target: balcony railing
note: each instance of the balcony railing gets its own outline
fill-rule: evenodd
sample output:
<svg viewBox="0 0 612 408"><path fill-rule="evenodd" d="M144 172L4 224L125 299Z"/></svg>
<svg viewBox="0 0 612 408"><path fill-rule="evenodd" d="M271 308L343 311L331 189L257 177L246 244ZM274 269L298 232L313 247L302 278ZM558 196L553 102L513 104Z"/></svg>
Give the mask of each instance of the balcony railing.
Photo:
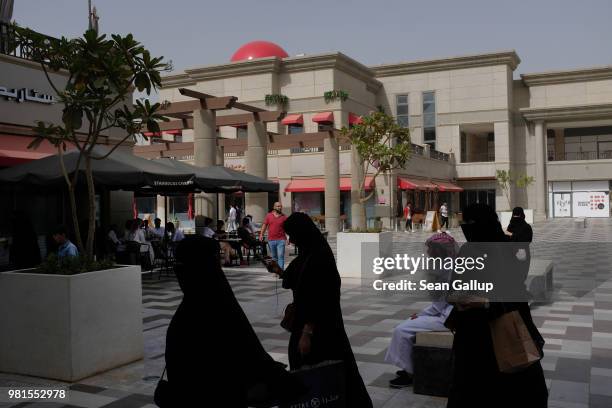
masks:
<svg viewBox="0 0 612 408"><path fill-rule="evenodd" d="M449 154L445 153L435 150L430 150L430 157L437 160L445 161L449 161Z"/></svg>
<svg viewBox="0 0 612 408"><path fill-rule="evenodd" d="M299 147L295 148L291 148L290 151L292 154L309 153L323 152L325 148L321 147Z"/></svg>
<svg viewBox="0 0 612 408"><path fill-rule="evenodd" d="M16 44L16 34L14 28L11 24L0 22L0 54L10 55L16 57L24 59L31 59L32 51L30 47L23 47ZM44 36L50 39L54 39L55 38L48 36Z"/></svg>
<svg viewBox="0 0 612 408"><path fill-rule="evenodd" d="M557 153L553 154L549 152L548 159L550 161L561 161L584 160L595 160L612 159L612 151L605 151L601 152L593 151L584 151L582 152L571 152Z"/></svg>

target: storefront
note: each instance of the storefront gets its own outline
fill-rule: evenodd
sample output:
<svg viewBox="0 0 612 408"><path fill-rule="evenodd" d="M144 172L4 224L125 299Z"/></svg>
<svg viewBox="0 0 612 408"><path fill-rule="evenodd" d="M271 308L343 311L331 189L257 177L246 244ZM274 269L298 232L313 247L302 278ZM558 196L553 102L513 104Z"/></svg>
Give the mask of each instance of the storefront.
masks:
<svg viewBox="0 0 612 408"><path fill-rule="evenodd" d="M549 202L549 217L555 218L572 217L603 218L610 217L610 180L601 180L597 181L574 181L548 182Z"/></svg>

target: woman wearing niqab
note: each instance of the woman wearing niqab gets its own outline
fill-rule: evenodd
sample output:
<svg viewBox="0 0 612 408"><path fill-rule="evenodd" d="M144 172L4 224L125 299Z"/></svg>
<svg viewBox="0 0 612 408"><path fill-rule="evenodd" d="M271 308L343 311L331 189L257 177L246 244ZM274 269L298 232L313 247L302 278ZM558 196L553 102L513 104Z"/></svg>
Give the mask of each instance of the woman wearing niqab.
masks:
<svg viewBox="0 0 612 408"><path fill-rule="evenodd" d="M340 303L340 290L341 282L334 257L329 245L308 215L301 213L294 213L284 222L284 228L290 239L298 248L299 254L282 274L284 288L292 290L295 310L288 351L291 370L298 369L305 365L311 365L330 360L341 360L344 364L346 384L346 406L351 408L372 407L372 403L358 369L344 326Z"/></svg>
<svg viewBox="0 0 612 408"><path fill-rule="evenodd" d="M456 305L445 323L454 333L453 351L454 363L451 388L447 407L452 408L475 407L524 407L543 408L547 406L548 393L542 368L539 361L518 372L512 373L501 373L498 367L491 336L489 322L510 311L518 311L541 353L544 341L533 322L527 301L524 279L519 263L514 257L513 244L507 244L510 240L504 233L494 211L488 205L476 204L468 207L464 212L464 234L468 242L460 248L459 257L477 257L487 253L486 267L482 272L467 271L461 275L455 274L454 279L465 281L472 279L483 280L493 280L496 288L504 289L488 295L490 302L468 304L449 300ZM509 293L513 299L506 299Z"/></svg>
<svg viewBox="0 0 612 408"><path fill-rule="evenodd" d="M247 408L247 391L253 385L260 382L271 382L281 386L289 375L266 353L238 302L220 266L219 245L216 240L195 235L187 237L179 243L176 249L176 275L184 296L167 330L166 347L166 370L172 396L172 407L184 407L193 406Z"/></svg>

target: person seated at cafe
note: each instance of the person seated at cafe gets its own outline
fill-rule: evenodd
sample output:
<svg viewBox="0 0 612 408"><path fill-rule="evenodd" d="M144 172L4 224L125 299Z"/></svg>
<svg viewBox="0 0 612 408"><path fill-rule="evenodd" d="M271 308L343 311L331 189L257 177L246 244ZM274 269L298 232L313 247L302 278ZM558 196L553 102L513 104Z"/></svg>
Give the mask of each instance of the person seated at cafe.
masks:
<svg viewBox="0 0 612 408"><path fill-rule="evenodd" d="M215 236L215 231L211 228L213 221L213 219L209 217L205 217L204 220L204 227L202 233L202 235L208 238L214 238Z"/></svg>
<svg viewBox="0 0 612 408"><path fill-rule="evenodd" d="M69 257L78 257L79 253L77 248L67 237L67 228L63 225L59 225L54 229L53 233L53 239L59 246L57 254L58 259L63 259Z"/></svg>
<svg viewBox="0 0 612 408"><path fill-rule="evenodd" d="M151 234L159 238L159 239L163 239L164 235L165 235L165 231L164 227L161 226L161 219L159 218L155 218L154 221L154 227L150 230Z"/></svg>
<svg viewBox="0 0 612 408"><path fill-rule="evenodd" d="M168 222L165 229L167 238L174 242L178 242L184 239L184 236L183 232L175 227L174 223L170 222Z"/></svg>
<svg viewBox="0 0 612 408"><path fill-rule="evenodd" d="M262 248L261 249L263 257L267 255L267 252L265 243L255 238L252 232L247 228L250 223L250 219L246 216L242 221L241 226L237 230L238 237L242 240L242 244L248 248L256 249L258 247Z"/></svg>
<svg viewBox="0 0 612 408"><path fill-rule="evenodd" d="M215 235L218 239L222 239L227 237L227 233L225 230L225 222L222 220L217 220L217 225L215 233Z"/></svg>
<svg viewBox="0 0 612 408"><path fill-rule="evenodd" d="M132 219L127 219L124 225L124 229L122 237L125 241L126 240L129 235L132 229L132 225L134 222L134 220Z"/></svg>
<svg viewBox="0 0 612 408"><path fill-rule="evenodd" d="M255 224L253 223L253 219L252 215L248 215L245 217L249 219L249 224L245 227L254 235L259 231Z"/></svg>
<svg viewBox="0 0 612 408"><path fill-rule="evenodd" d="M131 225L131 230L127 236L126 241L136 242L140 244L140 253L148 253L151 264L153 263L154 259L154 251L151 245L146 239L145 234L145 230L141 228L141 224L142 220L136 218Z"/></svg>

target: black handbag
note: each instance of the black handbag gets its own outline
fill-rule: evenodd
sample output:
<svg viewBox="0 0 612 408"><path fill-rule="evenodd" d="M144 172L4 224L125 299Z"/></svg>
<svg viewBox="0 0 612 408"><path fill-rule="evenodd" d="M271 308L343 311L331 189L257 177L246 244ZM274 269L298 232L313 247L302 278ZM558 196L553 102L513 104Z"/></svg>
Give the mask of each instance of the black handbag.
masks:
<svg viewBox="0 0 612 408"><path fill-rule="evenodd" d="M171 407L172 398L170 386L168 380L165 380L164 377L166 370L165 366L161 377L154 392L154 401L157 406L161 408Z"/></svg>
<svg viewBox="0 0 612 408"><path fill-rule="evenodd" d="M284 313L284 316L281 322L280 321L280 326L284 329L290 332L293 330L295 319L295 303L291 303L286 306Z"/></svg>

